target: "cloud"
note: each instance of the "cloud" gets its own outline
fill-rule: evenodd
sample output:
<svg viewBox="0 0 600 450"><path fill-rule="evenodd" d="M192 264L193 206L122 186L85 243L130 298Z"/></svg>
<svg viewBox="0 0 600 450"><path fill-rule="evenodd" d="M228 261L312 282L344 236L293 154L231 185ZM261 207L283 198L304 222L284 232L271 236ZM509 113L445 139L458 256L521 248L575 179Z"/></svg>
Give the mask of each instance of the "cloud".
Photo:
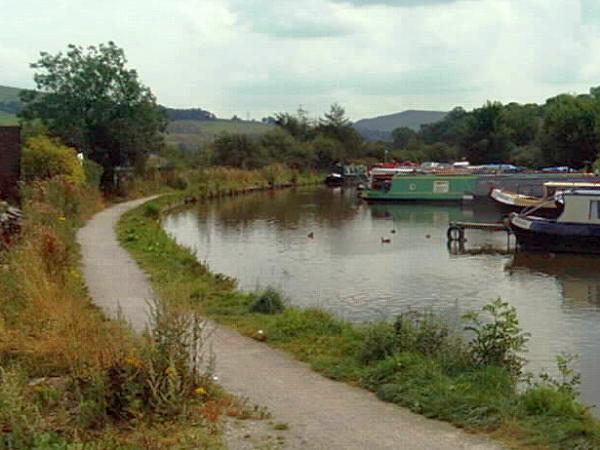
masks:
<svg viewBox="0 0 600 450"><path fill-rule="evenodd" d="M335 8L321 0L305 0L299 8L298 3L287 1L274 2L266 0L239 0L233 2L233 8L238 16L241 24L245 25L250 31L276 38L301 39L312 39L338 37L342 37L351 33L352 29L336 17Z"/></svg>
<svg viewBox="0 0 600 450"><path fill-rule="evenodd" d="M22 0L5 9L0 34L0 84L29 87L33 84L28 63L36 60L41 49L53 53L65 49L68 43L87 45L113 40L124 49L131 64L164 104L174 106L200 106L224 117L250 114L258 118L277 111L294 111L300 103L318 116L336 100L355 118L410 109L448 109L459 104L472 109L488 100L538 102L561 92L585 92L600 79L600 8L595 0L418 0L288 0L103 0L57 0L49 10L43 0Z"/></svg>
<svg viewBox="0 0 600 450"><path fill-rule="evenodd" d="M239 83L235 90L239 95L254 95L284 96L292 94L305 97L325 94L335 91L353 92L359 95L386 96L415 95L429 96L473 90L473 86L467 86L464 82L466 74L451 67L429 67L395 74L369 74L349 76L342 75L335 77L316 77L312 78L298 77L293 74L275 74L264 80L252 82Z"/></svg>
<svg viewBox="0 0 600 450"><path fill-rule="evenodd" d="M335 2L340 3L344 3L359 6L385 5L389 6L398 7L425 7L435 5L445 4L449 4L454 3L461 0L332 0Z"/></svg>

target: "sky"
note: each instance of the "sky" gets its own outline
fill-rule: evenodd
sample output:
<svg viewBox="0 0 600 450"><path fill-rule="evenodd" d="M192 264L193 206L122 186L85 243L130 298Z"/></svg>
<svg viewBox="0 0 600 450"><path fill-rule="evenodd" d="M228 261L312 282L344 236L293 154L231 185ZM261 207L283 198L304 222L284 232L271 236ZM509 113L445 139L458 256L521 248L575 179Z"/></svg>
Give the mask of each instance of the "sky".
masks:
<svg viewBox="0 0 600 450"><path fill-rule="evenodd" d="M411 109L447 110L459 105L471 110L488 100L542 103L547 98L563 92L587 92L590 86L600 85L600 0L143 0L0 0L0 85L34 88L30 63L37 59L40 51L55 53L65 49L69 43L85 46L112 40L125 50L130 66L138 70L141 80L152 89L161 104L173 107L201 107L226 118L235 115L260 119L275 112L294 111L300 106L314 116L322 115L334 101L342 105L353 120Z"/></svg>

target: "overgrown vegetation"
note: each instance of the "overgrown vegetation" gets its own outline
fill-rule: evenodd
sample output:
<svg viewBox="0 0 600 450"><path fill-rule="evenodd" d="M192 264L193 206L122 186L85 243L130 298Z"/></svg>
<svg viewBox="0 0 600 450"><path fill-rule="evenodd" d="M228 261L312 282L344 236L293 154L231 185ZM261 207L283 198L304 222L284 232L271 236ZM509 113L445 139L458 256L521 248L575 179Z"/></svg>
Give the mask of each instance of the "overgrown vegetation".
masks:
<svg viewBox="0 0 600 450"><path fill-rule="evenodd" d="M321 310L287 307L273 315L255 311L261 295L236 292L235 281L225 276L213 274L188 251L177 246L162 230L156 221L146 219L143 207L127 214L119 224L119 236L126 247L151 275L156 290L165 302L188 303L202 313L247 335L288 351L328 377L362 386L375 392L381 399L399 404L430 417L448 421L472 431L488 433L518 447L537 448L596 448L600 446L600 425L587 408L577 400L578 375L570 368L570 359L559 359L560 379L555 379L548 375L534 376L522 372L522 356L528 336L520 328L514 308L500 300L491 303L478 313L464 317L464 332L451 327L434 313L407 312L392 322L356 325L340 320ZM169 197L154 201L163 209L177 200Z"/></svg>
<svg viewBox="0 0 600 450"><path fill-rule="evenodd" d="M85 182L86 178L84 169L78 157L75 149L68 147L43 135L39 135L28 140L25 145L22 152L22 163L21 167L22 175L22 179L27 182L29 181L50 179L59 176L64 176L66 180L77 186Z"/></svg>
<svg viewBox="0 0 600 450"><path fill-rule="evenodd" d="M64 174L27 183L22 186L24 220L21 233L0 256L0 449L152 448L221 448L219 429L220 419L224 414L246 416L253 414L242 402L222 392L212 382L213 357L205 343L209 331L205 321L184 304L162 303L155 305L149 333L143 336L134 335L127 324L108 320L90 303L79 269L78 249L75 242L75 230L86 219L104 206L99 191L87 183L75 183Z"/></svg>

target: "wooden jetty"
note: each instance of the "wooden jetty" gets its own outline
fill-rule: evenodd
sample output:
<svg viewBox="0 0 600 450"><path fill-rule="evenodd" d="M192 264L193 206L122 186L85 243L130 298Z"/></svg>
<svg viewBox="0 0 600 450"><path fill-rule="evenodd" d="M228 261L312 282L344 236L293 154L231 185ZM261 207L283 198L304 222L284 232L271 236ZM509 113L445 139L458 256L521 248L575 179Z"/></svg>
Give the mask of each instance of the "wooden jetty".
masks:
<svg viewBox="0 0 600 450"><path fill-rule="evenodd" d="M447 232L448 241L454 241L465 242L465 230L472 229L493 232L506 232L509 239L512 232L508 222L487 223L473 222L450 222Z"/></svg>

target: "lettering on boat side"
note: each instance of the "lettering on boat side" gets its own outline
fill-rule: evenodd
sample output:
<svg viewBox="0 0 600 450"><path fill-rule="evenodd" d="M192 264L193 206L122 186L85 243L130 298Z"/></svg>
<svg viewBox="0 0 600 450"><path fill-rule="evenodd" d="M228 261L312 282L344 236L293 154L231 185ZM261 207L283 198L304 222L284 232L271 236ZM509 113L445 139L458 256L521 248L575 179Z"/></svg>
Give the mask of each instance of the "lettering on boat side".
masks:
<svg viewBox="0 0 600 450"><path fill-rule="evenodd" d="M448 193L449 191L449 182L447 181L443 181L437 180L433 182L433 192L436 193Z"/></svg>

